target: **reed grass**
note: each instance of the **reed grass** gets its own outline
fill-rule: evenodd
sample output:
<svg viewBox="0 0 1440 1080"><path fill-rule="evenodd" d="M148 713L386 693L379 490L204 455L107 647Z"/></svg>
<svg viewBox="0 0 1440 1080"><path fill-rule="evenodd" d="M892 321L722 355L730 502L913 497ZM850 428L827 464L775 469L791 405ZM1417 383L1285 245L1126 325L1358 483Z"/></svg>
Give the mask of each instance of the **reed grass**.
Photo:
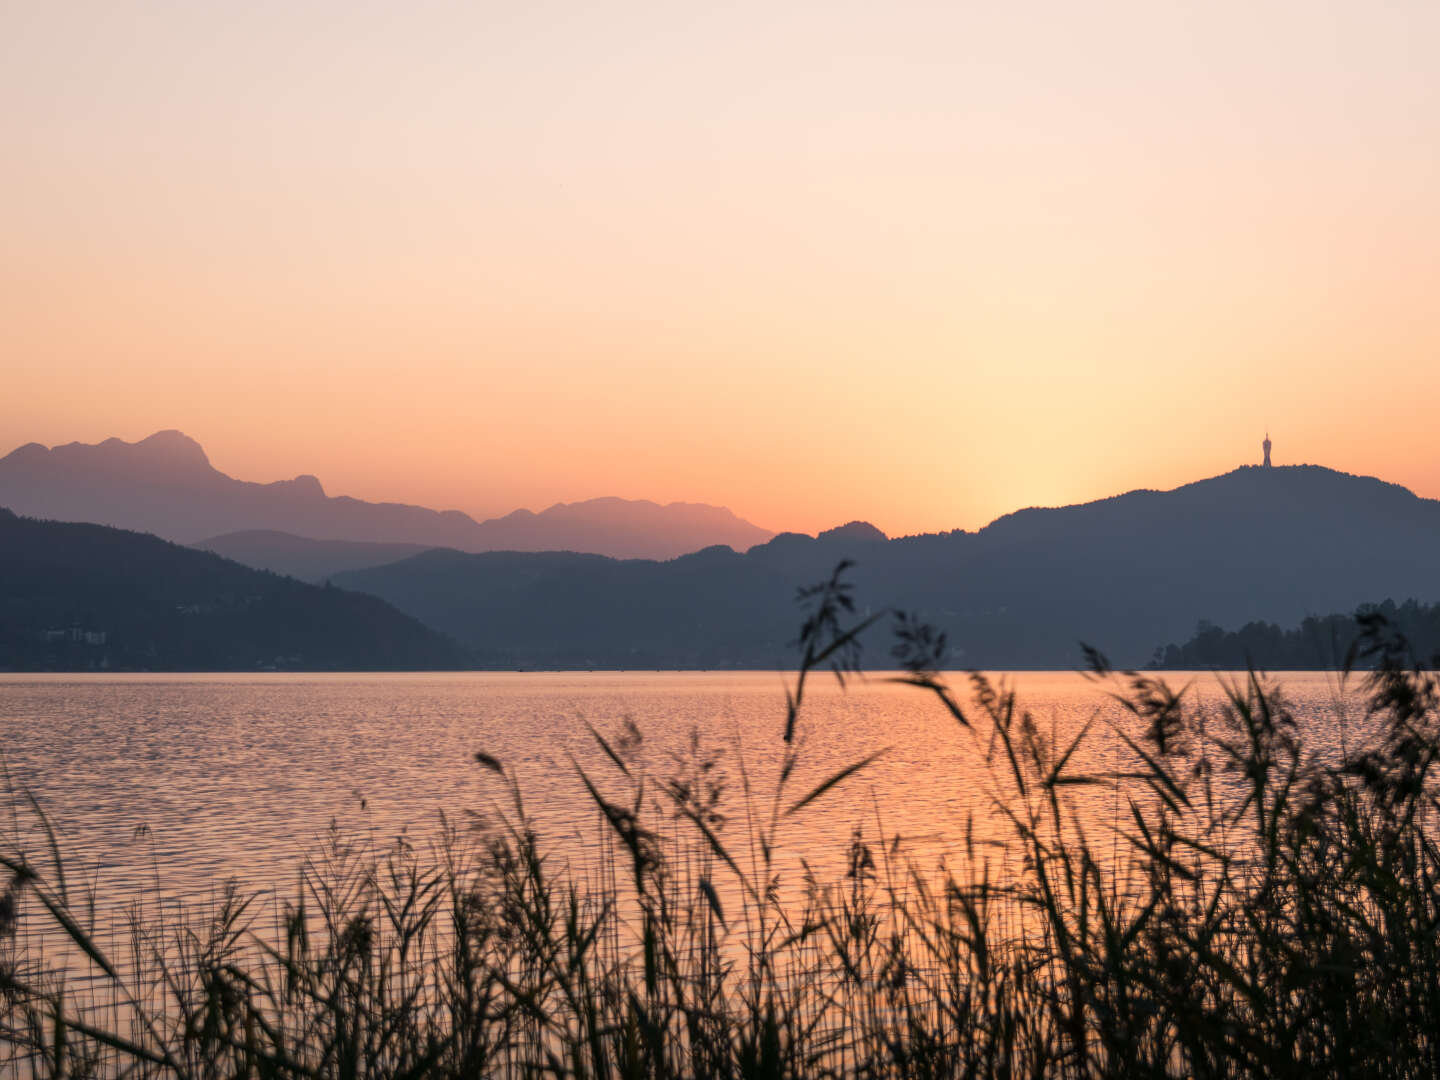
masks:
<svg viewBox="0 0 1440 1080"><path fill-rule="evenodd" d="M335 832L282 901L224 891L208 909L133 911L120 949L104 934L37 801L0 862L0 1073L41 1077L765 1077L1431 1077L1440 1075L1440 885L1435 764L1440 752L1440 690L1377 618L1359 647L1367 718L1339 753L1321 754L1277 688L1256 672L1226 684L1223 708L1206 709L1156 675L1115 672L1092 650L1089 673L1109 686L1129 718L1113 730L1127 757L1113 772L1079 772L1089 728L1063 741L1043 729L1007 688L975 673L959 688L944 677L945 638L914 618L894 617L900 681L938 700L992 771L1005 858L967 836L938 876L910 863L902 846L856 832L839 875L788 880L784 827L865 769L866 757L806 790L796 786L807 680L828 669L843 680L858 672L861 631L843 568L803 597L802 662L777 723L775 783L761 791L743 765L734 789L701 739L659 779L639 766L636 732L594 733L608 775L576 771L608 839L595 863L577 871L541 845L513 770L482 750L475 761L501 794L483 832L449 821L434 844L379 846ZM1098 785L1118 800L1113 834L1089 836L1076 802Z"/></svg>

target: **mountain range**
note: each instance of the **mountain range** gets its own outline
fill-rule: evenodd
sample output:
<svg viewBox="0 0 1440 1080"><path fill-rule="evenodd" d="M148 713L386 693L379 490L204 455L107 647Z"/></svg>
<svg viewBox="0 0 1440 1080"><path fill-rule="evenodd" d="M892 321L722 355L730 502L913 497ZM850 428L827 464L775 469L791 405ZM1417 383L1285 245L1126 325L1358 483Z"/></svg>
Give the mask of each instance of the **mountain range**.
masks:
<svg viewBox="0 0 1440 1080"><path fill-rule="evenodd" d="M263 654L303 656L306 664L411 666L428 654L438 666L597 668L789 667L795 660L796 590L826 578L841 560L851 560L860 610L910 610L948 634L951 665L977 668L1071 667L1080 660L1079 641L1089 642L1129 667L1156 660L1156 646L1189 639L1197 625L1297 624L1307 616L1352 610L1363 604L1440 598L1440 503L1390 483L1315 466L1242 468L1167 491L1139 490L1077 506L1017 510L978 530L894 538L858 521L812 536L786 532L750 545L744 532L764 534L724 511L601 500L484 522L416 507L327 497L311 477L266 486L234 480L212 468L198 444L177 433L161 433L137 444L22 448L0 461L0 504L37 516L109 518L194 539L206 526L229 530L204 541L205 553L126 532L5 517L18 548L6 550L0 592L12 653L33 657L37 634L85 629L93 616L155 646L129 663L143 665L171 653L180 665L263 663ZM185 652L171 610L220 616L249 646ZM579 532L612 551L662 547L666 558L623 558L597 552L513 550L525 539L574 549ZM234 598L264 595L300 622L241 618ZM333 596L370 596L346 601L366 649L314 612L341 610ZM664 529L678 521L730 527L730 539L700 544L704 530ZM340 587L285 593L310 586L238 565L221 556ZM303 629L321 625L347 649L326 654ZM894 662L879 640L866 663L879 668ZM165 583L165 563L174 563L177 582L205 580L191 589ZM447 529L475 548L487 537L505 550L463 550ZM392 633L416 645L394 653L381 643ZM42 557L51 541L68 552L64 565ZM126 592L124 566L134 560L139 589ZM125 624L128 601L145 613L140 624Z"/></svg>
<svg viewBox="0 0 1440 1080"><path fill-rule="evenodd" d="M1081 662L1080 641L1094 644L1119 664L1142 666L1166 642L1186 640L1201 620L1234 627L1261 619L1293 625L1309 614L1348 610L1388 598L1440 599L1440 504L1396 485L1315 466L1246 467L1169 491L1139 491L1076 506L1019 510L979 530L892 539L860 522L817 537L784 533L741 554L719 546L665 562L569 554L425 552L392 564L338 574L334 583L375 595L486 655L490 663L528 667L785 667L794 662L792 643L801 616L793 602L796 588L825 579L840 559L849 559L861 609L901 608L915 612L948 634L954 666L983 668L1065 668ZM893 662L881 644L866 663L881 667Z"/></svg>
<svg viewBox="0 0 1440 1080"><path fill-rule="evenodd" d="M278 532L313 540L447 547L470 552L497 550L571 550L625 557L670 558L717 543L745 549L774 535L717 506L603 498L555 505L539 513L523 509L481 522L462 512L328 495L317 478L308 474L268 484L237 480L214 468L199 442L171 429L130 444L114 437L97 444L72 443L49 448L30 442L0 459L0 504L19 514L50 520L90 522L151 533L180 543L202 543L258 566L267 566L263 539L257 557L248 545L256 538L226 538L232 532Z"/></svg>

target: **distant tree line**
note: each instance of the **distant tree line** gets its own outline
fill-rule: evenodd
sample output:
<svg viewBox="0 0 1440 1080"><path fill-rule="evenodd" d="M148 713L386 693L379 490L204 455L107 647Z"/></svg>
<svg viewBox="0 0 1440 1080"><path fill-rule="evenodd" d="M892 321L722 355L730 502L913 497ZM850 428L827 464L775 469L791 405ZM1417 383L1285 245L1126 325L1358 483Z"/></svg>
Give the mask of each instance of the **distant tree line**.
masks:
<svg viewBox="0 0 1440 1080"><path fill-rule="evenodd" d="M1285 629L1271 622L1253 621L1234 631L1226 631L1206 620L1199 621L1194 635L1182 645L1172 644L1156 649L1149 668L1160 670L1208 669L1243 670L1250 666L1266 670L1318 670L1342 667L1362 634L1361 619L1368 614L1378 614L1403 635L1417 659L1434 666L1440 658L1440 604L1422 604L1412 598L1399 605L1387 598L1383 603L1363 605L1354 613L1306 617L1297 628Z"/></svg>
<svg viewBox="0 0 1440 1080"><path fill-rule="evenodd" d="M813 1077L1254 1080L1258 1077L1393 1080L1440 1076L1440 678L1411 668L1391 626L1362 615L1364 652L1378 661L1360 682L1367 720L1338 741L1321 714L1292 713L1280 686L1258 673L1226 681L1219 699L1172 687L1162 676L1116 673L1092 650L1090 671L1124 704L1122 720L1072 726L1039 722L1011 688L978 672L952 683L940 669L947 636L913 614L894 619L897 679L949 715L961 765L989 796L978 843L951 829L937 863L900 833L860 824L827 860L811 826L817 802L866 771L883 748L830 773L833 750L817 750L807 677L858 674L867 625L841 569L805 590L799 664L767 736L748 737L743 761L718 752L729 733L694 727L688 753L646 756L643 731L628 723L608 737L595 727L589 766L572 756L544 795L593 806L597 830L566 839L530 815L519 768L479 748L472 752L483 823L443 827L429 845L375 829L368 818L334 820L323 847L299 863L293 894L280 881L134 904L102 887L162 874L162 855L74 845L127 877L93 870L28 790L1 789L0 882L0 1077L109 1080L465 1080L481 1077L809 1080ZM930 752L929 733L899 751ZM123 903L129 918L96 918ZM1108 804L1113 830L1094 827Z"/></svg>

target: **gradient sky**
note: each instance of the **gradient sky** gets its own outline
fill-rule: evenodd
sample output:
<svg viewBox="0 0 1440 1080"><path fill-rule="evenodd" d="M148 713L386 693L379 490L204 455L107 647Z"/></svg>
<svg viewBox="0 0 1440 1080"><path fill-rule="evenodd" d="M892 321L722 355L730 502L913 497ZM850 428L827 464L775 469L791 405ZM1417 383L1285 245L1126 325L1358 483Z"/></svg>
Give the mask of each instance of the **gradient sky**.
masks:
<svg viewBox="0 0 1440 1080"><path fill-rule="evenodd" d="M598 3L278 0L0 3L4 237L0 247L0 446L137 437L176 426L202 441L218 468L252 481L316 473L330 492L495 513L600 495L719 503L768 528L811 531L861 517L893 534L978 525L1017 506L1074 502L1140 486L1167 487L1255 460L1267 424L1278 464L1311 461L1440 493L1440 5L1431 0L925 3Z"/></svg>

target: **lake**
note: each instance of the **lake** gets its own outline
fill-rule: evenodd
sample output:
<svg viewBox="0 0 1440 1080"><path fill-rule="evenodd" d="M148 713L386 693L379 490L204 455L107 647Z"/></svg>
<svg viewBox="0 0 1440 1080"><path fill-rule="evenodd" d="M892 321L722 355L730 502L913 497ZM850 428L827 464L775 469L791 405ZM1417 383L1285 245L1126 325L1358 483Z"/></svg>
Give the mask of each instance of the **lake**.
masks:
<svg viewBox="0 0 1440 1080"><path fill-rule="evenodd" d="M550 851L582 868L597 844L600 818L576 771L582 767L612 799L627 791L586 725L614 740L630 722L645 736L632 763L655 781L673 775L692 748L692 732L719 760L711 775L724 776L725 837L746 836L744 778L761 794L749 804L768 814L781 749L787 676L774 673L598 672L592 673L0 675L0 743L11 805L22 791L32 793L59 830L62 847L109 904L152 895L201 898L231 878L246 887L292 889L301 857L317 849L331 825L385 843L402 834L419 842L435 834L441 813L461 824L495 819L506 793L501 780L474 760L480 750L515 770L527 807ZM884 748L880 759L788 820L783 844L824 875L844 872L850 831L859 825L868 837L901 835L910 858L932 864L957 848L968 830L1004 839L991 814L992 778L982 750L932 697L874 674L840 689L829 674L811 679L799 729L801 756L783 802L787 806L848 764ZM1102 772L1124 763L1112 725L1125 719L1103 686L1072 672L1023 672L1005 676L1043 730L1064 738L1097 719L1075 767ZM1333 674L1306 672L1276 676L1314 739L1334 747L1362 713L1354 687L1344 694ZM1123 809L1114 785L1087 791L1087 815L1104 827ZM1209 707L1223 699L1216 675L1172 675ZM23 805L10 814L6 828L41 843Z"/></svg>

